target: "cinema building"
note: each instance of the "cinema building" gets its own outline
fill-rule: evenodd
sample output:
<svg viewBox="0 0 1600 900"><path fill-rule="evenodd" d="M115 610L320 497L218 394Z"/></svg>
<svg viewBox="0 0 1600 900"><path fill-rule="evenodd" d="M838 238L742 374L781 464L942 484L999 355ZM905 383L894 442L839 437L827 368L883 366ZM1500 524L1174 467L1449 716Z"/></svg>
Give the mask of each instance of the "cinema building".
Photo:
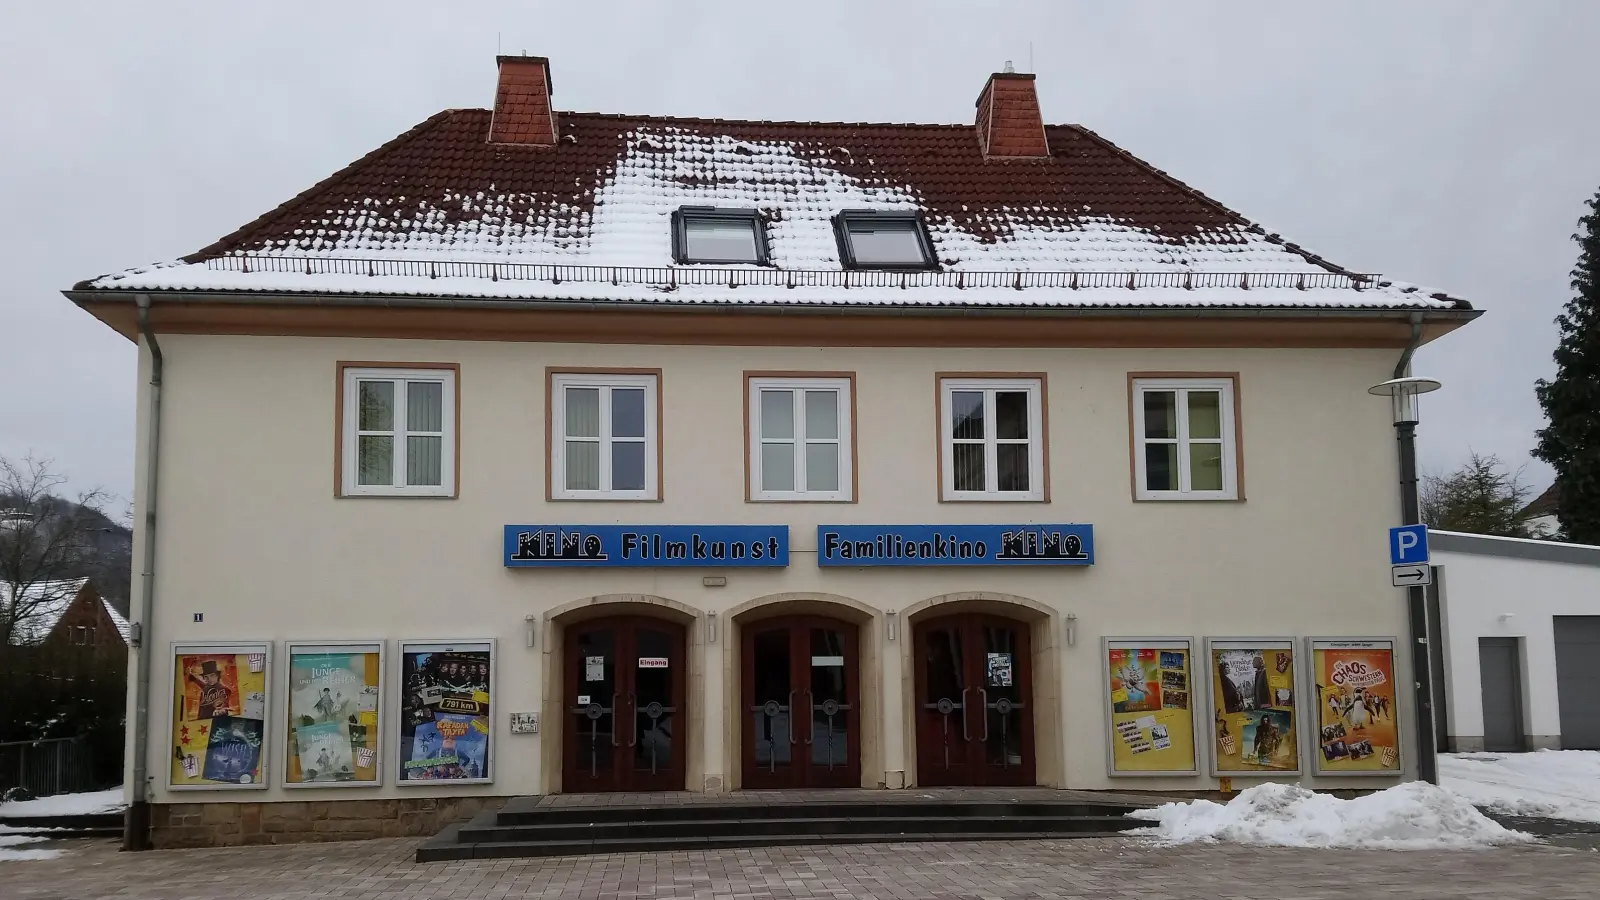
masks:
<svg viewBox="0 0 1600 900"><path fill-rule="evenodd" d="M1403 595L1387 579L1384 531L1400 518L1391 410L1366 389L1403 371L1412 351L1478 315L1466 302L1342 268L1262 228L1080 125L1044 125L1032 75L998 73L977 84L973 120L955 125L832 124L672 118L555 111L546 59L501 56L493 108L442 111L226 237L180 260L85 280L66 295L140 347L135 630L135 686L129 786L151 808L157 844L228 843L422 830L512 796L581 792L998 786L1198 792L1269 777L1325 788L1385 786L1414 772Z"/></svg>

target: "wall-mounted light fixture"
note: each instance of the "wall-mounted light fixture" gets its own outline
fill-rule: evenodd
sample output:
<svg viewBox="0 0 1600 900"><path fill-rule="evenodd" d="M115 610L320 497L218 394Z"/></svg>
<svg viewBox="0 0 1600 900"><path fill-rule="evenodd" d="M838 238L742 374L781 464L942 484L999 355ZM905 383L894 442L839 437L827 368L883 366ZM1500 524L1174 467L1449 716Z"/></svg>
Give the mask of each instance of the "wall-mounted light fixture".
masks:
<svg viewBox="0 0 1600 900"><path fill-rule="evenodd" d="M1074 646L1076 639L1077 616L1073 613L1069 613L1065 615L1064 623L1065 641L1068 646Z"/></svg>
<svg viewBox="0 0 1600 900"><path fill-rule="evenodd" d="M898 636L898 614L896 610L891 609L886 611L885 615L886 619L886 636L889 641L897 640Z"/></svg>
<svg viewBox="0 0 1600 900"><path fill-rule="evenodd" d="M529 614L524 616L525 628L525 640L527 648L534 648L536 645L538 617L536 614Z"/></svg>
<svg viewBox="0 0 1600 900"><path fill-rule="evenodd" d="M712 611L707 613L706 622L707 643L715 643L717 639L717 634L718 612Z"/></svg>

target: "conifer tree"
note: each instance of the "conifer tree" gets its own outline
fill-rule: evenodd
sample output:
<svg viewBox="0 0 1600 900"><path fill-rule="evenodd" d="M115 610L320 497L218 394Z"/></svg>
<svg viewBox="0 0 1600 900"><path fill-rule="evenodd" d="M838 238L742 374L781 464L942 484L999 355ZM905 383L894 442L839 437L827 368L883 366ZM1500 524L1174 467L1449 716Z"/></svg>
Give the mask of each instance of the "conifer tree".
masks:
<svg viewBox="0 0 1600 900"><path fill-rule="evenodd" d="M1600 191L1587 203L1588 213L1580 218L1579 230L1572 238L1581 246L1577 263L1571 274L1574 295L1556 320L1561 336L1554 354L1557 370L1554 379L1537 381L1536 394L1550 424L1539 431L1535 456L1555 468L1559 515L1564 539L1581 543L1600 544Z"/></svg>

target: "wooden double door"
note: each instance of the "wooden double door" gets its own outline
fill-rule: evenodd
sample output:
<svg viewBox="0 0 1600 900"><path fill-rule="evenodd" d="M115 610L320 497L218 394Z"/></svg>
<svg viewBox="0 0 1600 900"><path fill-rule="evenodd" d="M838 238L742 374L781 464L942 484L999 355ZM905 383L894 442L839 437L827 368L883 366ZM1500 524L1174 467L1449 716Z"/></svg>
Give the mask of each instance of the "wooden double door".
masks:
<svg viewBox="0 0 1600 900"><path fill-rule="evenodd" d="M854 624L821 616L793 616L763 620L742 627L742 677L741 706L742 784L744 788L856 787L860 785L860 725L858 631Z"/></svg>
<svg viewBox="0 0 1600 900"><path fill-rule="evenodd" d="M1035 763L1031 685L1030 627L1026 623L994 615L958 614L919 622L913 627L916 705L917 773L918 785L1013 786L1035 784Z"/></svg>
<svg viewBox="0 0 1600 900"><path fill-rule="evenodd" d="M684 790L687 727L686 686L688 671L683 625L650 617L626 616L585 621L565 628L562 706L565 717L562 767L564 792Z"/></svg>

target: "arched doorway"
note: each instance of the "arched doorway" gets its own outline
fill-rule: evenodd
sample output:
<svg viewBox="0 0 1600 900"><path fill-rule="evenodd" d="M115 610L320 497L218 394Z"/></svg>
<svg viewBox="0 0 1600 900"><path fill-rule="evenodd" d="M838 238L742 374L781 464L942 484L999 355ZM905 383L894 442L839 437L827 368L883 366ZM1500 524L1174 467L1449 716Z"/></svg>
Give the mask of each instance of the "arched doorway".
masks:
<svg viewBox="0 0 1600 900"><path fill-rule="evenodd" d="M918 785L1031 785L1035 783L1036 761L1033 729L1031 627L1028 623L993 613L967 612L922 619L913 625L914 705Z"/></svg>
<svg viewBox="0 0 1600 900"><path fill-rule="evenodd" d="M742 627L741 701L737 712L741 722L741 785L747 789L763 788L852 787L860 785L861 718L858 628L851 622L820 615L791 615L759 620Z"/></svg>
<svg viewBox="0 0 1600 900"><path fill-rule="evenodd" d="M685 783L688 723L686 682L689 674L684 625L664 619L637 615L623 615L590 619L567 626L564 631L561 706L565 726L562 753L562 789L568 792L683 790Z"/></svg>

